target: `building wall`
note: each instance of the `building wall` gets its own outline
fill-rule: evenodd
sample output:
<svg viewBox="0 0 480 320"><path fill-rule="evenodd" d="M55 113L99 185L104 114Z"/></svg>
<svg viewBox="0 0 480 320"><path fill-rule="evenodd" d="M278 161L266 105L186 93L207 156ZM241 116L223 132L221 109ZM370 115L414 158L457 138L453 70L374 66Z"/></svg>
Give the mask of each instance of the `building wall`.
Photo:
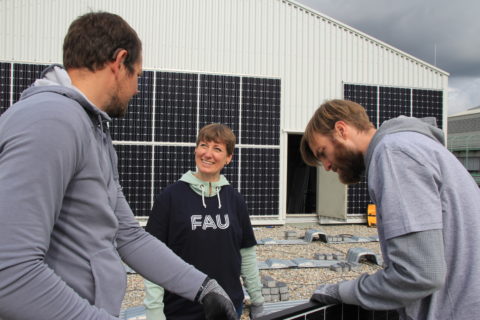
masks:
<svg viewBox="0 0 480 320"><path fill-rule="evenodd" d="M449 150L454 154L470 173L480 188L480 106L455 115L450 116L448 119L449 128L447 144Z"/></svg>
<svg viewBox="0 0 480 320"><path fill-rule="evenodd" d="M345 83L440 90L443 94L443 105L447 105L447 73L333 19L308 9L293 1L281 0L148 0L136 1L114 0L55 1L31 0L5 0L0 2L0 36L4 44L0 48L0 60L42 63L61 62L61 45L68 26L75 17L89 11L104 10L120 14L136 29L144 43L144 67L151 70L216 73L230 75L276 78L281 79L280 178L280 195L279 220L285 219L287 138L288 133L301 133L313 111L326 99L343 97Z"/></svg>
<svg viewBox="0 0 480 320"><path fill-rule="evenodd" d="M283 129L301 131L313 110L325 99L342 96L342 82L447 90L447 73L423 62L380 41L376 40L337 21L309 10L292 1L278 0L145 0L141 1L109 0L60 1L24 0L5 0L0 3L1 24L0 35L5 45L0 46L0 59L37 62L61 62L61 45L68 26L75 17L90 10L106 10L120 14L137 30L144 44L144 67L166 70L201 71L231 74L282 77Z"/></svg>

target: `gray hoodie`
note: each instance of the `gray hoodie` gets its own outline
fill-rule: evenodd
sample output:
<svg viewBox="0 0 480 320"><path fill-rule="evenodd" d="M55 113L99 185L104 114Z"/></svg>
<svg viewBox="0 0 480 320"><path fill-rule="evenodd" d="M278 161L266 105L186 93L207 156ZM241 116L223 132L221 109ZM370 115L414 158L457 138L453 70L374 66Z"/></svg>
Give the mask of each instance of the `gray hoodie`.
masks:
<svg viewBox="0 0 480 320"><path fill-rule="evenodd" d="M373 152L378 144L386 135L399 132L414 132L422 134L430 138L435 140L443 145L445 143L443 131L438 128L436 124L436 119L433 117L419 118L400 116L399 117L388 120L382 123L381 127L379 129L375 134L370 143L365 158L366 174L368 177L368 171Z"/></svg>
<svg viewBox="0 0 480 320"><path fill-rule="evenodd" d="M401 319L456 320L476 319L480 313L480 278L477 273L480 269L480 252L476 247L480 240L480 191L471 176L457 159L443 145L443 132L418 118L399 117L383 123L370 142L365 158L368 175L368 188L371 199L377 206L377 226L385 267L372 275L365 274L357 279L341 283L339 289L342 301L376 310L399 309Z"/></svg>
<svg viewBox="0 0 480 320"><path fill-rule="evenodd" d="M122 260L146 278L188 299L193 300L206 276L179 258L166 246L141 228L135 219L119 184L116 155L108 129L109 116L90 103L84 95L72 86L66 72L57 65L46 70L45 76L22 94L20 101L9 108L0 118L0 260L0 319L114 319L119 313L126 287L126 274Z"/></svg>

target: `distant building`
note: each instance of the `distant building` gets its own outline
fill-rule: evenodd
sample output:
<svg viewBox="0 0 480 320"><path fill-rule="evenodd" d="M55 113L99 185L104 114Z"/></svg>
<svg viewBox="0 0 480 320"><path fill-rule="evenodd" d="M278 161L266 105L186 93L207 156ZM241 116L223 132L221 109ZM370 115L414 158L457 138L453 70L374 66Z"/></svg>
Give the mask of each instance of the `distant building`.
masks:
<svg viewBox="0 0 480 320"><path fill-rule="evenodd" d="M479 106L457 114L448 117L448 132L447 147L460 161L472 175L478 185L480 186L480 106Z"/></svg>

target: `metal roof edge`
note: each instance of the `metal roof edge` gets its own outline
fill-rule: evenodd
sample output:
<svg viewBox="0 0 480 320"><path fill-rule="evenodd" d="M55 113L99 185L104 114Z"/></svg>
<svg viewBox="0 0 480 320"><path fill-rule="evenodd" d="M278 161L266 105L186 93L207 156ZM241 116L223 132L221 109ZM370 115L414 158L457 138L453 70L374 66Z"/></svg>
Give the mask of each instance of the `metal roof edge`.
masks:
<svg viewBox="0 0 480 320"><path fill-rule="evenodd" d="M297 6L310 13L322 18L323 19L328 20L332 23L336 24L349 31L357 34L364 37L377 44L395 52L403 56L427 67L446 76L450 76L450 73L412 55L376 38L350 26L323 13L319 12L300 3L294 0L276 0L286 3L290 3L295 6Z"/></svg>

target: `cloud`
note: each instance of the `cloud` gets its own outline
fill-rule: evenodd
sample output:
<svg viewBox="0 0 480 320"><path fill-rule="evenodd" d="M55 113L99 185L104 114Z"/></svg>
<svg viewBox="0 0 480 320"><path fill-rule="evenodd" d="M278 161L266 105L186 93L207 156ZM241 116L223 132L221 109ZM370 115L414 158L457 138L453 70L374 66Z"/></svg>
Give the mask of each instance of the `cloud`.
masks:
<svg viewBox="0 0 480 320"><path fill-rule="evenodd" d="M297 0L299 3L318 11L376 38L450 73L449 110L461 110L480 104L480 49L480 19L477 15L480 11L480 0L404 0L400 1L370 0Z"/></svg>
<svg viewBox="0 0 480 320"><path fill-rule="evenodd" d="M475 107L480 106L480 78L464 77L457 77L450 80L449 87L448 95L449 101L449 108L448 113L449 115L461 112L467 109Z"/></svg>

